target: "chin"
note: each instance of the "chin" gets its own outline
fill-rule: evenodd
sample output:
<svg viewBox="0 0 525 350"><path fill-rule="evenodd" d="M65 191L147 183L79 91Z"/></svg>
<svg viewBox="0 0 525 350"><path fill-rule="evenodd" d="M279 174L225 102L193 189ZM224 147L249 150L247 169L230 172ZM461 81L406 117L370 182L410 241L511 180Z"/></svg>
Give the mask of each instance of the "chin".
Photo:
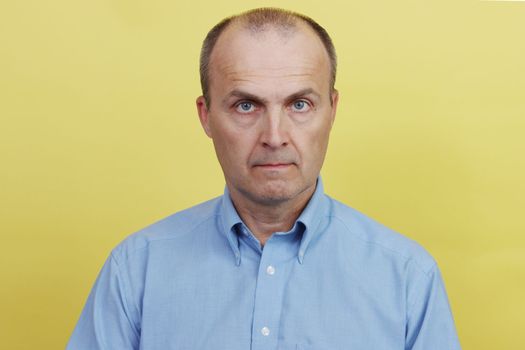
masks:
<svg viewBox="0 0 525 350"><path fill-rule="evenodd" d="M291 183L287 181L277 181L275 182L271 182L264 185L252 192L252 199L255 201L265 205L278 205L282 203L293 199L304 191L296 184Z"/></svg>
<svg viewBox="0 0 525 350"><path fill-rule="evenodd" d="M278 205L282 203L286 202L292 199L294 197L289 194L280 192L282 193L264 193L258 196L257 197L257 201L262 204L267 205Z"/></svg>

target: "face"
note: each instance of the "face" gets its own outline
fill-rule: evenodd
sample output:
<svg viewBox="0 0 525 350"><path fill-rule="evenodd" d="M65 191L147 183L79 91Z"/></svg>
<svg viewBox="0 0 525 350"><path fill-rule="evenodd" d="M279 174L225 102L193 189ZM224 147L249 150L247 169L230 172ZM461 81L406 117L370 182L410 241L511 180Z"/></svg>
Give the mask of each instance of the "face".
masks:
<svg viewBox="0 0 525 350"><path fill-rule="evenodd" d="M213 141L217 156L223 170L227 185L232 195L261 205L271 205L296 199L305 194L313 192L326 153L330 131L334 120L338 98L337 93L330 88L330 62L323 45L311 29L298 25L297 29L284 32L274 29L253 33L232 24L220 37L213 51L210 63L210 105L206 106L203 96L197 98L197 107L201 123L206 133Z"/></svg>

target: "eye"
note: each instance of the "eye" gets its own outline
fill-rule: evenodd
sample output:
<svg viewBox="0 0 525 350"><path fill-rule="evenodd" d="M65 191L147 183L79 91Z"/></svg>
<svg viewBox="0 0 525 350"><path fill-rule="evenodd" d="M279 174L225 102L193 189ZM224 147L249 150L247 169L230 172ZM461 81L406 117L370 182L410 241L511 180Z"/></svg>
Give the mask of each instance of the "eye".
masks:
<svg viewBox="0 0 525 350"><path fill-rule="evenodd" d="M241 113L249 113L254 111L255 107L253 103L252 102L244 101L245 102L238 103L236 106L236 110Z"/></svg>
<svg viewBox="0 0 525 350"><path fill-rule="evenodd" d="M310 106L307 101L303 100L297 100L293 102L292 107L293 111L300 112L305 112L309 110Z"/></svg>

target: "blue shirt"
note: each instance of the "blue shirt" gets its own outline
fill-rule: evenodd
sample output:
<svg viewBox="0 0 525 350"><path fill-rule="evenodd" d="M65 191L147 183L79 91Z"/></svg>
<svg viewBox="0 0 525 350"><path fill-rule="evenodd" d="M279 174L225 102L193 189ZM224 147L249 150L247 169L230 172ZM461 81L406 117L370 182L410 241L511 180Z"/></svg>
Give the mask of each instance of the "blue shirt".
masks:
<svg viewBox="0 0 525 350"><path fill-rule="evenodd" d="M460 348L443 283L436 263L428 253L416 243L396 233L324 194L320 179L315 193L289 232L277 232L270 237L263 248L242 221L233 206L227 190L222 196L173 215L130 236L114 249L99 275L67 347L71 350L123 349L170 350L197 350L202 349L225 350L349 350L454 350Z"/></svg>

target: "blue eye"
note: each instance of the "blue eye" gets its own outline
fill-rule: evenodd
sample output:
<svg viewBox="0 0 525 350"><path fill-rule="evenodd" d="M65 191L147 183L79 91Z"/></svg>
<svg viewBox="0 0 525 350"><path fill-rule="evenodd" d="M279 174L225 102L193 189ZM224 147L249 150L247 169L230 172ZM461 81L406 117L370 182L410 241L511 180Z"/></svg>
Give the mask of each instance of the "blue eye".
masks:
<svg viewBox="0 0 525 350"><path fill-rule="evenodd" d="M294 111L298 111L302 112L307 111L309 106L306 101L302 100L298 100L294 102L293 103L293 107Z"/></svg>
<svg viewBox="0 0 525 350"><path fill-rule="evenodd" d="M237 105L237 111L244 113L252 112L254 110L254 106L253 103L249 102L241 102L241 103Z"/></svg>

